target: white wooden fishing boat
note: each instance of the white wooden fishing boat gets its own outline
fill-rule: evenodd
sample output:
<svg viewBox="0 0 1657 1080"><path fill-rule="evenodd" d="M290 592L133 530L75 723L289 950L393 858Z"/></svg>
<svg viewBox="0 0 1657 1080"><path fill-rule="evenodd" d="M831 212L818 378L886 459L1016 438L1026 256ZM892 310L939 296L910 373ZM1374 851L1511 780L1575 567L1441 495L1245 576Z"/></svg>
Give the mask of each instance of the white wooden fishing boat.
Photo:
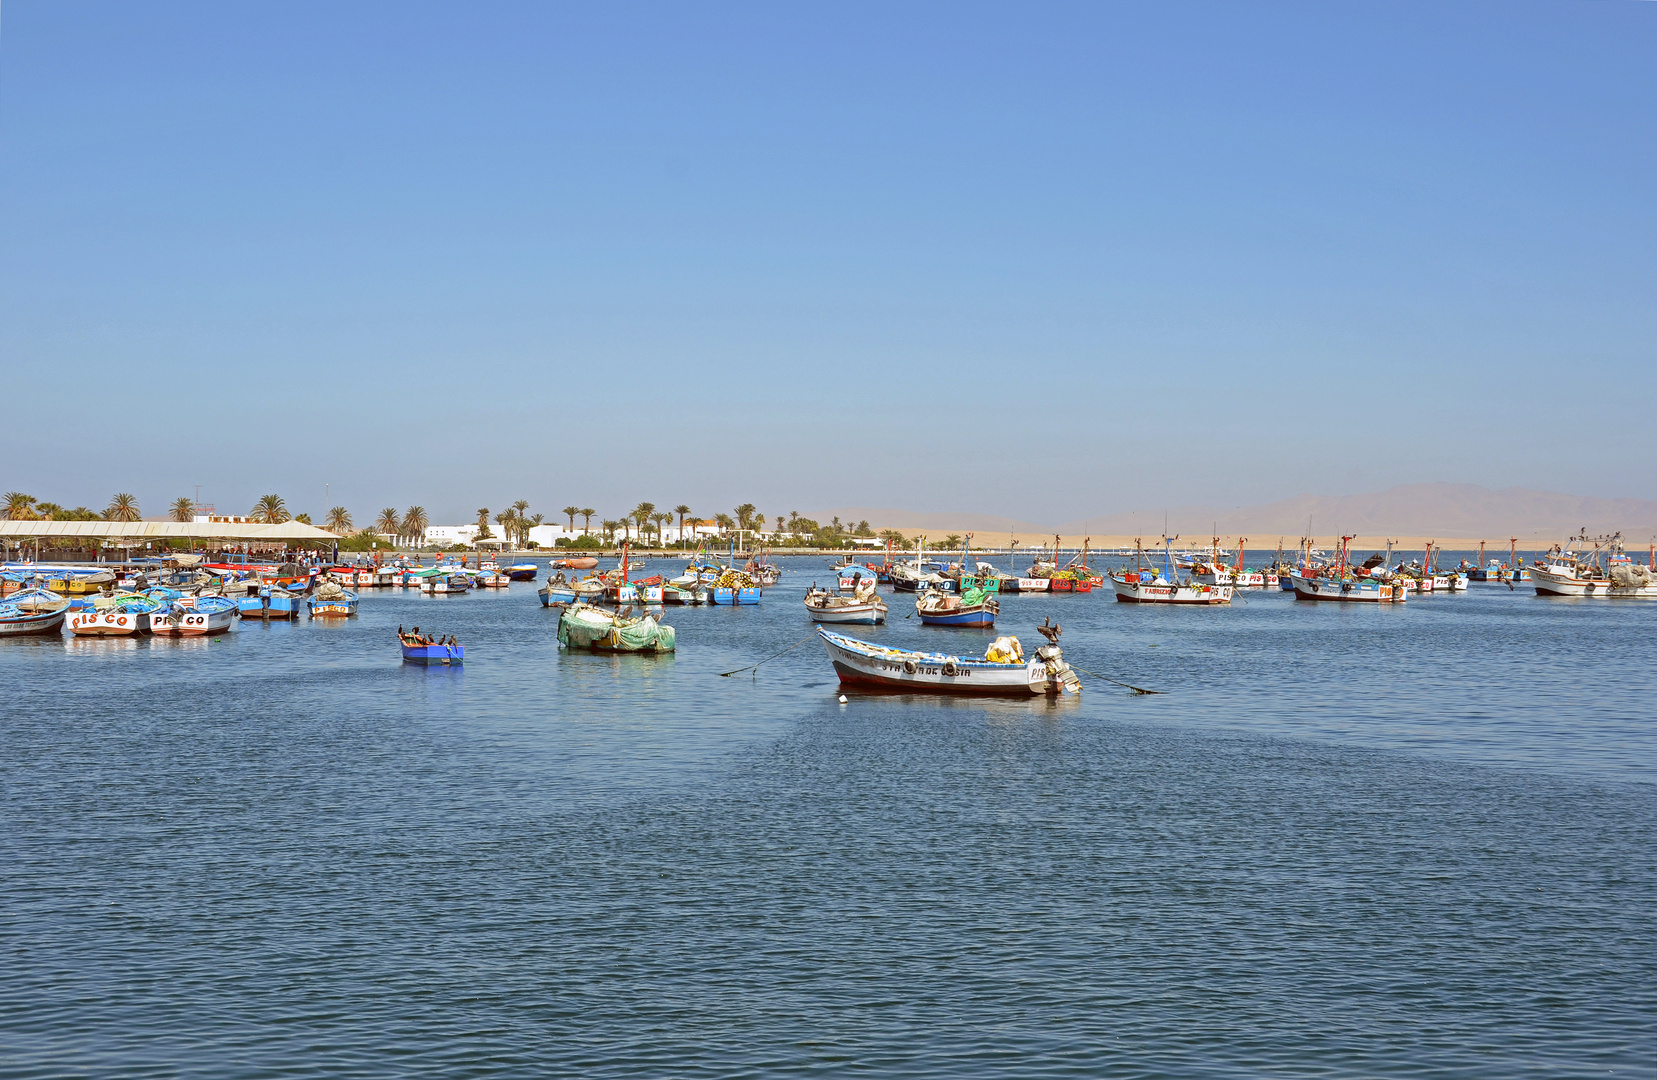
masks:
<svg viewBox="0 0 1657 1080"><path fill-rule="evenodd" d="M1641 566L1627 558L1619 533L1590 539L1584 535L1573 539L1571 546L1561 547L1557 545L1530 570L1530 578L1538 596L1584 597L1634 599L1657 599L1657 567ZM1579 546L1588 549L1585 553L1574 549Z"/></svg>
<svg viewBox="0 0 1657 1080"><path fill-rule="evenodd" d="M1349 602L1398 603L1406 601L1410 590L1405 583L1365 577L1341 576L1314 576L1298 573L1290 576L1297 599L1320 601Z"/></svg>
<svg viewBox="0 0 1657 1080"><path fill-rule="evenodd" d="M1024 661L1016 638L999 638L983 658L893 648L843 635L818 627L829 658L842 683L876 689L894 691L998 695L1018 695L1080 693L1080 677L1067 665L1057 644L1044 645L1030 660Z"/></svg>
<svg viewBox="0 0 1657 1080"><path fill-rule="evenodd" d="M130 636L148 632L150 628L150 613L143 611L128 611L121 607L111 607L101 611L90 609L75 610L68 615L66 623L71 633L77 637L99 637Z"/></svg>
<svg viewBox="0 0 1657 1080"><path fill-rule="evenodd" d="M878 596L871 581L869 586L848 597L815 586L805 595L804 604L812 620L821 623L876 625L884 622L889 609L887 604Z"/></svg>
<svg viewBox="0 0 1657 1080"><path fill-rule="evenodd" d="M1159 575L1133 571L1107 575L1119 602L1194 605L1210 605L1229 604L1233 598L1235 585L1204 584L1193 581L1168 580Z"/></svg>
<svg viewBox="0 0 1657 1080"><path fill-rule="evenodd" d="M162 636L198 636L221 633L228 630L236 614L237 606L235 601L224 596L209 595L196 597L186 597L173 601L170 608L152 613L150 617L150 632Z"/></svg>

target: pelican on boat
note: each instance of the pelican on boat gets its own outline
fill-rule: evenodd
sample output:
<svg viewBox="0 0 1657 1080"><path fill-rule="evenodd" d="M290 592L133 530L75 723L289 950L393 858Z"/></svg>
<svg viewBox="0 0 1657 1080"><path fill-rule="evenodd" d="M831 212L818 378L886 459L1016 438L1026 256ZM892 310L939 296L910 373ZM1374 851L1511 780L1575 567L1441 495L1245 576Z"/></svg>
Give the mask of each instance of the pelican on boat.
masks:
<svg viewBox="0 0 1657 1080"><path fill-rule="evenodd" d="M408 663L450 666L462 665L464 660L464 647L458 644L452 634L445 640L421 634L417 625L411 632L405 632L399 629L399 636L403 662Z"/></svg>

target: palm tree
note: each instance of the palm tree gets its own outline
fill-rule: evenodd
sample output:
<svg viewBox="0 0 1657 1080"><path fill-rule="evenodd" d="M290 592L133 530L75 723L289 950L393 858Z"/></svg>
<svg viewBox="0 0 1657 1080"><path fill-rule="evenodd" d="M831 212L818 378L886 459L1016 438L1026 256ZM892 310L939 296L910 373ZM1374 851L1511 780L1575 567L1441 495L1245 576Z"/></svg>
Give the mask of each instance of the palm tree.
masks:
<svg viewBox="0 0 1657 1080"><path fill-rule="evenodd" d="M3 498L4 506L4 515L7 520L28 520L33 518L34 514L33 508L36 502L34 497L15 491L5 493Z"/></svg>
<svg viewBox="0 0 1657 1080"><path fill-rule="evenodd" d="M729 531L735 524L729 515L721 513L716 515L714 520L719 527L725 531Z"/></svg>
<svg viewBox="0 0 1657 1080"><path fill-rule="evenodd" d="M584 534L590 531L590 526L591 518L597 511L592 508L583 508L577 512L584 518Z"/></svg>
<svg viewBox="0 0 1657 1080"><path fill-rule="evenodd" d="M601 523L601 530L606 542L609 543L620 523L612 520L603 520Z"/></svg>
<svg viewBox="0 0 1657 1080"><path fill-rule="evenodd" d="M336 506L329 510L325 523L325 528L338 535L344 535L352 531L353 523L351 514L342 506Z"/></svg>
<svg viewBox="0 0 1657 1080"><path fill-rule="evenodd" d="M63 507L53 502L39 502L34 507L34 516L46 520L68 520Z"/></svg>
<svg viewBox="0 0 1657 1080"><path fill-rule="evenodd" d="M751 528L756 508L753 503L743 503L734 510L738 526L744 530Z"/></svg>
<svg viewBox="0 0 1657 1080"><path fill-rule="evenodd" d="M268 494L260 497L250 515L255 522L270 524L278 524L290 520L291 516L287 510L283 499L278 494Z"/></svg>
<svg viewBox="0 0 1657 1080"><path fill-rule="evenodd" d="M516 513L513 509L509 508L496 515L495 519L501 528L501 537L504 541L511 542L517 520Z"/></svg>
<svg viewBox="0 0 1657 1080"><path fill-rule="evenodd" d="M543 521L544 515L539 512L530 518L526 524L524 531L523 545L527 547L529 530L535 527L541 525Z"/></svg>
<svg viewBox="0 0 1657 1080"><path fill-rule="evenodd" d="M685 519L691 512L691 508L685 504L680 504L672 511L678 516L679 522L679 537L681 544L684 539L684 525Z"/></svg>
<svg viewBox="0 0 1657 1080"><path fill-rule="evenodd" d="M658 512L651 516L654 523L655 521L658 546L664 546L663 533L663 525L672 520L673 514L664 512Z"/></svg>
<svg viewBox="0 0 1657 1080"><path fill-rule="evenodd" d="M107 520L125 522L140 520L141 516L136 498L128 493L117 493L104 513Z"/></svg>
<svg viewBox="0 0 1657 1080"><path fill-rule="evenodd" d="M428 515L422 506L416 505L411 507L404 513L399 531L410 540L413 546L423 546L424 535L429 525Z"/></svg>
<svg viewBox="0 0 1657 1080"><path fill-rule="evenodd" d="M763 514L756 514L753 521L753 525L756 533L762 533L764 530L764 526L766 519Z"/></svg>
<svg viewBox="0 0 1657 1080"><path fill-rule="evenodd" d="M641 539L645 532L655 511L654 503L642 502L632 511L632 517L641 531Z"/></svg>
<svg viewBox="0 0 1657 1080"><path fill-rule="evenodd" d="M573 522L575 516L582 513L582 510L574 506L567 506L560 511L568 516L569 524L569 529L572 533L574 529Z"/></svg>
<svg viewBox="0 0 1657 1080"><path fill-rule="evenodd" d="M401 543L401 525L396 509L388 507L382 509L375 526L375 531L381 534L394 537L396 542Z"/></svg>
<svg viewBox="0 0 1657 1080"><path fill-rule="evenodd" d="M479 508L476 512L478 525L481 530L487 528L489 517L489 512L488 508Z"/></svg>
<svg viewBox="0 0 1657 1080"><path fill-rule="evenodd" d="M193 500L187 497L182 497L174 501L170 509L170 516L174 522L190 522L194 516L195 508Z"/></svg>
<svg viewBox="0 0 1657 1080"><path fill-rule="evenodd" d="M311 516L307 513L301 513L293 516L292 520L307 524L311 524Z"/></svg>

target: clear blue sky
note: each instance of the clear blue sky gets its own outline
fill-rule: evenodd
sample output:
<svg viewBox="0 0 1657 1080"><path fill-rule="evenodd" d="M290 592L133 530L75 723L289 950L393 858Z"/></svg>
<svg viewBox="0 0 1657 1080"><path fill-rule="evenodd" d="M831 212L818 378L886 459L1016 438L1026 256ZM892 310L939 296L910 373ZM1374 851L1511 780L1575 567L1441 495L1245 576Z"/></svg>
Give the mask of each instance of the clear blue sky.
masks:
<svg viewBox="0 0 1657 1080"><path fill-rule="evenodd" d="M1305 492L1340 494L1429 479L1657 498L1657 4L757 4L73 3L9 0L0 25L0 367L10 407L0 428L0 488L101 508L115 490L135 492L152 515L181 493L241 511L267 491L320 515L325 486L362 521L383 505L425 504L439 522L524 497L542 512L573 502L611 515L644 499L711 512L752 500L765 512L854 505L988 512L1047 522L1176 503L1249 503Z"/></svg>

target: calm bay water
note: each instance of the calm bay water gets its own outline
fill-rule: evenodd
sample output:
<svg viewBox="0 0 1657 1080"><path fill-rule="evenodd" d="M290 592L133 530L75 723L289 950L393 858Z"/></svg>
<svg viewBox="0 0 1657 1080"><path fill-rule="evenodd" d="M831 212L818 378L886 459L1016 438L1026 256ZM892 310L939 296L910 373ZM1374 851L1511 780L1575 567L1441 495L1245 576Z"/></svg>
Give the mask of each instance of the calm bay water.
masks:
<svg viewBox="0 0 1657 1080"><path fill-rule="evenodd" d="M1496 585L1379 609L1301 603L1259 592L1229 610L1140 610L1102 596L1005 598L1001 628L1027 640L1045 615L1064 623L1066 656L1081 667L1169 693L1142 698L1090 678L1081 701L984 701L851 695L845 706L820 646L810 640L746 676L717 678L809 635L799 597L826 561L798 558L759 608L667 609L681 652L662 659L561 654L531 585L455 599L370 590L353 621L240 627L216 641L0 642L0 1061L4 1076L788 1075L1057 1076L1653 1076L1657 1050L1657 606L1547 600ZM981 652L989 633L920 627L899 595L889 626L852 630L880 641ZM464 670L401 665L392 631L417 623L467 644Z"/></svg>

